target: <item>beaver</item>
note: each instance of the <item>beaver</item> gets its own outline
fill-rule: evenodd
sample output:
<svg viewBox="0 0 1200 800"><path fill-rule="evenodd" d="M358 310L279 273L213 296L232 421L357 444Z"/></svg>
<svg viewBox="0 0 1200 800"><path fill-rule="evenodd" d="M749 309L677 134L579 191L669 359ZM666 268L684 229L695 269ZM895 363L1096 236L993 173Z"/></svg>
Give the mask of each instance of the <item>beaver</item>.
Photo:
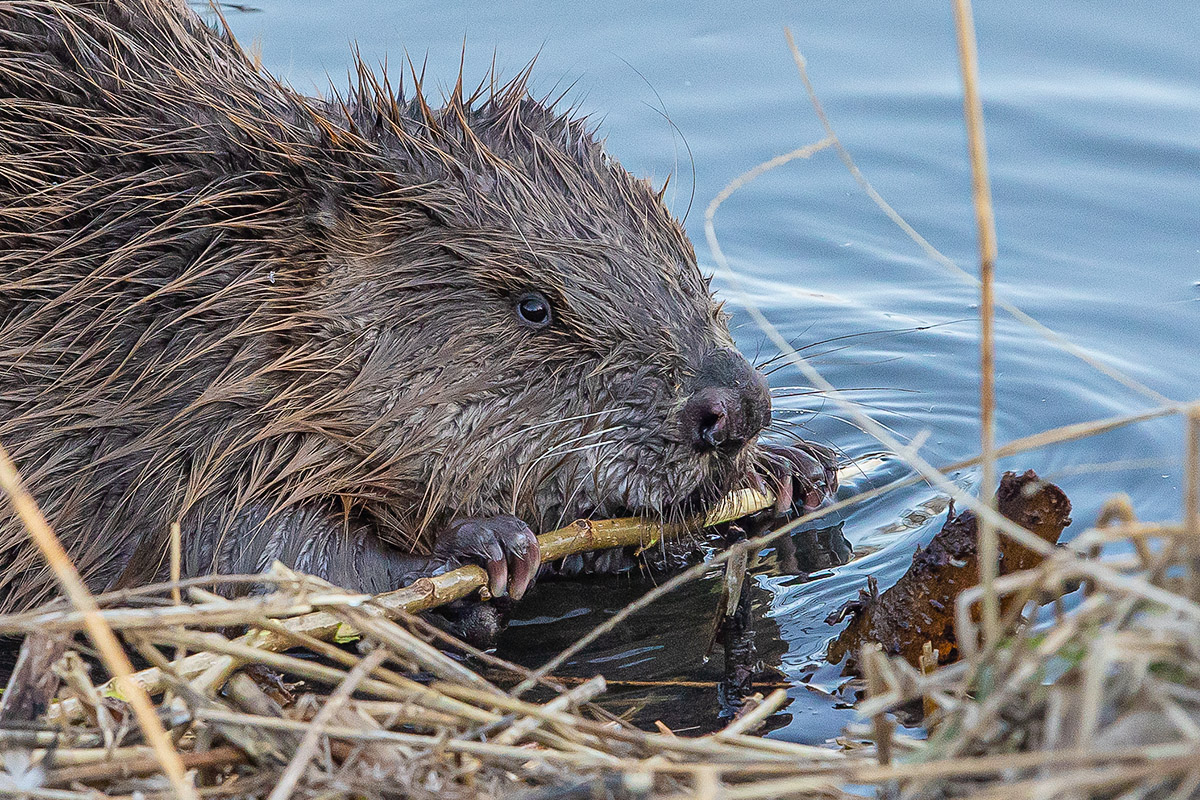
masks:
<svg viewBox="0 0 1200 800"><path fill-rule="evenodd" d="M356 591L378 592L467 561L487 567L492 595L520 598L540 570L535 533L581 517L635 515L680 520L730 489L774 479L782 504L812 508L836 488L832 455L812 444L766 445L758 439L771 417L767 380L738 351L682 227L648 182L634 178L607 154L588 121L530 93L528 68L506 83L490 76L468 95L461 80L437 105L428 100L412 65L410 89L359 64L357 82L323 100L304 96L265 73L226 31L209 27L182 4L163 0L3 0L0 14L0 436L93 591L163 579L171 525L179 523L185 575L259 573L277 559ZM0 610L27 608L54 595L53 580L7 505L0 508Z"/></svg>

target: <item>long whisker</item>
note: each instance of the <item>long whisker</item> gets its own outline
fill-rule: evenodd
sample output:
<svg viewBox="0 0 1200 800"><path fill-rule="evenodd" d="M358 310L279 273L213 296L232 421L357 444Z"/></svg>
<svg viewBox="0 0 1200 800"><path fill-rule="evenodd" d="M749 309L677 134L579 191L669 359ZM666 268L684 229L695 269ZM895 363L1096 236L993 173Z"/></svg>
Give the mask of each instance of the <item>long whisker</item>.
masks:
<svg viewBox="0 0 1200 800"><path fill-rule="evenodd" d="M625 429L626 425L621 424L583 433L547 448L537 460L556 454L562 454L564 448L593 437L599 436Z"/></svg>
<svg viewBox="0 0 1200 800"><path fill-rule="evenodd" d="M835 342L871 336L876 336L882 339L926 331L950 325L974 321L966 319L957 319L937 323L898 329L881 329L844 334L816 341L794 349L800 352L805 352L813 348ZM781 353L756 366L761 369L783 359L786 355ZM828 354L822 353L816 356Z"/></svg>
<svg viewBox="0 0 1200 800"><path fill-rule="evenodd" d="M603 441L598 442L582 447L571 447L586 439L615 432L623 429L628 426L622 424L583 433L579 435L565 440L546 449L536 458L524 465L518 477L514 492L513 506L516 506L516 498L524 488L525 481L533 471L534 467L552 457L564 462L569 455L579 452L600 447L611 442ZM550 470L543 480L555 471Z"/></svg>
<svg viewBox="0 0 1200 800"><path fill-rule="evenodd" d="M838 415L831 412L824 412L824 416L828 418L833 419L848 425L863 433L867 433L857 422L849 418ZM902 438L897 430L879 421L877 424L892 435L898 438Z"/></svg>
<svg viewBox="0 0 1200 800"><path fill-rule="evenodd" d="M770 391L773 397L823 396L828 395L825 390L797 386L795 387L772 387ZM844 389L839 389L838 392L853 392L882 391L902 393L920 393L920 390L888 387L851 387Z"/></svg>
<svg viewBox="0 0 1200 800"><path fill-rule="evenodd" d="M936 431L948 432L950 430L943 425L930 423L927 419L880 405L859 400L852 400L853 405L859 408L872 410L898 418L918 423L923 427ZM814 417L822 413L826 416L832 416L823 411L814 411L806 409L799 409L779 408L774 410L772 414L796 413Z"/></svg>

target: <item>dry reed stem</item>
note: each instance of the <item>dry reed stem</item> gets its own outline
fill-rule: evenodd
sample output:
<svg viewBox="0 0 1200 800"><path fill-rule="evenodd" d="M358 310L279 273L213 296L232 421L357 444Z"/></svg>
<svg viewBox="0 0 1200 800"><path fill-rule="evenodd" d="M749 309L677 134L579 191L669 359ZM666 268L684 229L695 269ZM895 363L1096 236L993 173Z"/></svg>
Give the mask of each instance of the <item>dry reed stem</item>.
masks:
<svg viewBox="0 0 1200 800"><path fill-rule="evenodd" d="M978 91L978 61L974 21L970 0L954 0L956 31L964 90L963 101L972 175L973 201L977 223L980 258L980 428L982 475L981 497L990 507L995 508L994 490L996 473L995 454L994 274L997 251L994 216L989 181L982 106ZM997 532L987 517L980 519L978 527L978 548L982 594L982 629L984 644L992 643L999 634L999 607L994 588L999 569L999 546Z"/></svg>
<svg viewBox="0 0 1200 800"><path fill-rule="evenodd" d="M1200 405L1193 405L1188 411L1186 418L1185 473L1183 492L1183 521L1187 530L1189 562L1188 566L1193 582L1193 599L1200 599Z"/></svg>
<svg viewBox="0 0 1200 800"><path fill-rule="evenodd" d="M100 613L93 597L84 584L78 572L33 498L25 488L18 471L5 448L0 444L0 486L31 537L43 555L69 600L82 617L83 626L117 685L124 693L133 710L136 720L179 799L190 800L198 797L186 774L182 761L160 720L148 695L133 678L134 669L122 646Z"/></svg>
<svg viewBox="0 0 1200 800"><path fill-rule="evenodd" d="M657 753L673 753L714 758L730 751L729 744L793 759L802 758L817 761L840 761L842 754L822 747L760 739L733 733L723 737L716 734L703 738L688 738L662 733L649 733L635 729L621 728L556 711L509 696L497 697L458 685L438 686L445 694L495 709L541 719L549 723L562 725L582 733L599 737L609 742L621 742L635 745Z"/></svg>
<svg viewBox="0 0 1200 800"><path fill-rule="evenodd" d="M169 568L170 580L174 584L171 590L172 601L177 605L182 605L182 597L179 585L182 575L182 536L180 523L176 521L171 524L169 542Z"/></svg>
<svg viewBox="0 0 1200 800"><path fill-rule="evenodd" d="M242 663L259 663L287 673L336 686L346 679L348 673L326 665L265 649L253 647L240 640L228 640L218 634L179 630L164 630L147 635L147 639L160 643L183 645L206 651L195 655L228 655L236 666ZM453 700L407 677L382 669L375 669L378 678L365 678L360 683L360 689L385 699L418 702L437 710L486 723L497 719L494 715ZM195 676L181 675L186 678Z"/></svg>
<svg viewBox="0 0 1200 800"><path fill-rule="evenodd" d="M827 749L741 736L731 736L723 740L683 738L660 734L642 734L643 743L658 752L695 758L706 767L736 771L746 770L771 771L802 769L821 769L820 765L839 764L845 761L845 755ZM410 745L443 748L449 751L481 756L515 757L527 760L546 758L573 763L578 766L598 766L631 771L644 769L646 765L641 759L615 756L595 749L559 750L534 749L466 739L378 730L362 730L335 725L325 727L322 732L332 737L361 741L388 741ZM307 731L316 727L310 722L252 715L215 709L201 709L196 714L200 719L289 731ZM506 705L567 729L614 731L587 720L541 706L509 701ZM697 766L662 761L654 763L654 769L690 772ZM452 687L466 697L471 694L462 687ZM629 737L614 736L614 741L627 741ZM497 698L479 698L485 703Z"/></svg>
<svg viewBox="0 0 1200 800"><path fill-rule="evenodd" d="M572 708L589 702L607 690L607 686L603 677L598 675L561 694L543 706L546 711L566 711ZM539 727L544 720L538 717L530 716L517 722L501 732L491 740L498 744L505 745L516 744Z"/></svg>
<svg viewBox="0 0 1200 800"><path fill-rule="evenodd" d="M531 749L523 747L496 745L491 743L460 740L446 740L442 737L374 729L361 729L338 725L326 725L321 730L322 735L350 741L384 742L443 749L449 752L491 757L522 763L534 760L545 760L563 762L581 767L620 766L621 761L601 753L580 753L549 749ZM281 718L257 716L238 712L231 712L214 709L200 709L195 716L201 720L231 723L273 730L306 733L314 727L311 723Z"/></svg>
<svg viewBox="0 0 1200 800"><path fill-rule="evenodd" d="M715 738L724 739L738 735L752 733L770 717L787 703L788 697L785 689L779 688L763 699L747 712L741 714L724 728L711 735Z"/></svg>
<svg viewBox="0 0 1200 800"><path fill-rule="evenodd" d="M60 750L54 753L55 769L46 775L46 782L50 784L73 784L79 782L93 783L101 780L126 778L132 775L142 775L158 771L160 765L152 749L147 746L112 750L98 749L82 751L83 758L72 765L69 753ZM235 747L223 746L208 751L181 753L181 760L187 768L223 766L246 761L246 756Z"/></svg>
<svg viewBox="0 0 1200 800"><path fill-rule="evenodd" d="M387 650L381 648L374 651L356 665L328 698L313 720L275 787L267 800L287 800L316 752L325 728L349 701L351 695L366 676L382 663L389 654Z"/></svg>

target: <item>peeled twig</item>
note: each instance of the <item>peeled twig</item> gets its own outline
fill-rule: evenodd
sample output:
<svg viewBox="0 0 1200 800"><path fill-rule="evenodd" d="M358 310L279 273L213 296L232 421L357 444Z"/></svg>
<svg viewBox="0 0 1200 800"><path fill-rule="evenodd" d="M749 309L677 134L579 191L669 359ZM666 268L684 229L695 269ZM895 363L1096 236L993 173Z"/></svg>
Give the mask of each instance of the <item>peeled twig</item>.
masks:
<svg viewBox="0 0 1200 800"><path fill-rule="evenodd" d="M71 785L79 782L96 783L102 781L152 773L158 769L158 763L151 749L147 747L134 747L111 750L96 749L83 752L94 759L83 763L60 767L47 773L45 780L48 785ZM246 761L246 756L238 749L226 745L208 751L182 753L181 759L186 768L222 767ZM55 762L61 764L64 759L61 751L55 753Z"/></svg>

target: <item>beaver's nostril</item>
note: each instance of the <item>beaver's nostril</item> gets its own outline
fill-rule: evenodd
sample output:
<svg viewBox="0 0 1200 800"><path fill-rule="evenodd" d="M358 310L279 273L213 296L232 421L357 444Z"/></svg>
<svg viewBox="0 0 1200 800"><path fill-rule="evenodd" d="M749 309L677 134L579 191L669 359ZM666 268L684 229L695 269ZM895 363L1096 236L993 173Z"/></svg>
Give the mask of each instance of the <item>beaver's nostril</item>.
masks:
<svg viewBox="0 0 1200 800"><path fill-rule="evenodd" d="M708 387L697 392L686 402L682 415L684 430L694 448L702 453L720 448L739 447L745 442L740 430L741 424L736 390L714 387Z"/></svg>
<svg viewBox="0 0 1200 800"><path fill-rule="evenodd" d="M725 442L727 427L726 423L727 417L724 412L716 412L702 416L699 422L697 445L704 449L715 449Z"/></svg>

